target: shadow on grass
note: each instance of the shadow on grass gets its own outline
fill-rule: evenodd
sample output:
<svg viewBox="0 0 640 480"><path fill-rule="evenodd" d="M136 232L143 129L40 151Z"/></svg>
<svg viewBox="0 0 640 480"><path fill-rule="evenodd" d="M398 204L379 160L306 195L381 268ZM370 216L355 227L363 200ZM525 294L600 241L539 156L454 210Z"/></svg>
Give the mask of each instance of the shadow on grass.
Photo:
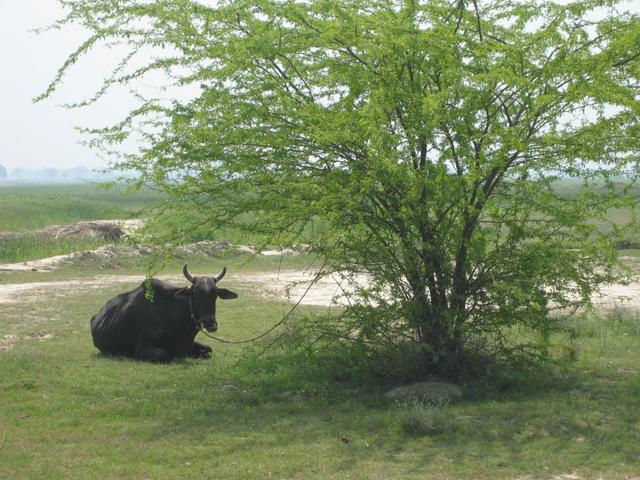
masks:
<svg viewBox="0 0 640 480"><path fill-rule="evenodd" d="M445 406L446 427L435 433L412 434L402 427L404 407L383 397L383 386L372 381L359 383L339 373L341 367L316 356L275 354L259 359L238 348L216 346L212 360L183 359L169 365L157 365L103 355L94 350L84 319L81 333L76 323L59 323L60 335L45 343L20 343L14 351L0 353L0 383L8 426L22 429L30 425L34 433L24 438L40 450L57 448L47 444L47 435L72 433L80 437L98 436L120 455L145 447L151 463L164 455L188 455L202 447L201 457L236 458L248 464L256 455L269 465L278 461L282 452L291 459L283 477L290 478L307 471L309 462L329 465L330 475L378 464L418 476L424 472L444 472L440 477L496 477L541 472L544 465L552 472L570 472L579 464L592 473L613 468L616 473L640 462L635 446L640 443L640 378L630 373L619 373L607 363L598 370L582 365L546 365L537 369L515 370L490 378L477 377L464 384L464 398ZM415 421L420 421L421 409L416 407ZM89 307L78 306L82 318Z"/></svg>
<svg viewBox="0 0 640 480"><path fill-rule="evenodd" d="M291 415L313 416L323 419L332 419L342 410L355 408L360 411L387 412L394 410L399 405L383 396L383 388L371 384L357 386L353 384L336 381L323 374L320 368L313 369L301 362L285 364L271 358L268 367L257 366L254 359L217 365L219 358L208 360L181 359L170 365L156 365L94 353L93 358L106 366L110 363L129 371L137 369L153 371L148 381L161 388L163 402L176 407L165 418L170 431L196 429L216 417L221 419L217 426L235 430L260 424L267 424L274 418L254 414L256 409L272 412L281 411ZM502 377L494 383L483 381L467 384L463 399L451 404L450 408L468 411L476 408L481 412L489 409L491 418L495 418L498 412L508 418L520 417L526 421L542 414L539 408L527 409L524 405L541 405L563 399L559 407L565 406L571 398L606 401L621 392L609 394L598 387L597 383L585 383L580 373L558 368L532 370L508 377ZM357 425L356 420L346 423Z"/></svg>
<svg viewBox="0 0 640 480"><path fill-rule="evenodd" d="M640 379L631 377L623 381L608 383L567 367L549 366L515 374L496 383L469 384L463 399L446 407L451 418L450 429L439 434L413 437L400 429L398 413L402 406L388 400L371 385L360 389L316 376L310 369L308 377L299 371L303 364L297 364L290 379L282 372L279 378L270 368L252 378L231 376L224 382L209 385L218 392L201 402L199 410L188 412L178 418L168 415L155 433L178 432L190 437L205 426L230 436L254 435L256 439L268 433L273 446L292 443L312 445L319 436L332 439L345 450L350 444L369 445L368 451L400 456L417 444L428 446L430 451L443 453L452 461L465 464L473 453L495 467L530 463L532 468L553 458L569 467L572 459L585 464L626 463L639 460L635 446L640 438ZM425 454L417 464L426 467L442 460ZM366 453L357 448L352 451L361 460ZM199 385L207 385L204 375ZM178 394L174 400L177 404L182 395ZM189 361L181 367L189 368Z"/></svg>
<svg viewBox="0 0 640 480"><path fill-rule="evenodd" d="M571 472L574 465L581 465L593 472L619 465L634 465L639 460L635 446L640 440L640 379L628 376L608 382L570 367L556 367L527 372L498 384L468 384L464 398L446 406L447 428L435 434L412 435L403 430L400 418L404 406L388 401L374 385L358 388L321 375L303 361L283 363L270 359L262 364L228 355L231 351L218 350L212 360L181 360L171 365L157 365L101 355L85 344L57 345L53 342L45 348L30 348L7 353L2 371L13 372L15 382L0 382L7 401L14 404L6 418L20 426L26 421L45 432L73 431L80 437L97 430L113 448L121 452L143 448L159 450L148 455L186 454L196 448L205 447L202 457L234 458L247 463L257 454L266 463L276 462L282 452L294 459L286 469L288 476L307 471L310 454L318 465L327 462L333 475L379 463L417 475L426 471L444 471L449 477L474 472L478 478L537 472L545 465L553 472ZM314 458L322 451L328 458Z"/></svg>

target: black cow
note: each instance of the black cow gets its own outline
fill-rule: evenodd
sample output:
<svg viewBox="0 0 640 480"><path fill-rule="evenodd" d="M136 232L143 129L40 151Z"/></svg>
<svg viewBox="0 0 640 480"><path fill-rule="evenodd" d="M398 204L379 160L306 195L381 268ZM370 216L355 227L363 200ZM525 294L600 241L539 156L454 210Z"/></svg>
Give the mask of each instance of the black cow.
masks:
<svg viewBox="0 0 640 480"><path fill-rule="evenodd" d="M91 319L91 328L94 345L104 354L121 355L147 361L165 363L177 358L186 356L208 358L213 350L209 347L193 341L196 335L204 326L210 333L217 330L215 303L217 298L228 299L237 298L237 294L216 285L226 274L226 267L215 277L191 277L185 264L183 270L184 276L193 284L184 288L168 285L159 280L151 279L152 301L144 293L150 290L145 282L129 292L118 295L107 302L100 312Z"/></svg>

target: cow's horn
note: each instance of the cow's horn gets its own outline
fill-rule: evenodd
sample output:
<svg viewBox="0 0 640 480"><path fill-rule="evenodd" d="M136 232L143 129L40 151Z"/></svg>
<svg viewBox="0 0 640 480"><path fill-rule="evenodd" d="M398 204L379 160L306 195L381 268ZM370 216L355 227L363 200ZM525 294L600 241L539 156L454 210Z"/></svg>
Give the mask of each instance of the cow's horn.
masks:
<svg viewBox="0 0 640 480"><path fill-rule="evenodd" d="M220 281L224 276L226 273L226 267L223 267L222 271L217 275L214 278L216 282Z"/></svg>
<svg viewBox="0 0 640 480"><path fill-rule="evenodd" d="M183 268L183 273L186 279L190 281L192 284L194 281L194 279L188 271L187 264L185 264Z"/></svg>

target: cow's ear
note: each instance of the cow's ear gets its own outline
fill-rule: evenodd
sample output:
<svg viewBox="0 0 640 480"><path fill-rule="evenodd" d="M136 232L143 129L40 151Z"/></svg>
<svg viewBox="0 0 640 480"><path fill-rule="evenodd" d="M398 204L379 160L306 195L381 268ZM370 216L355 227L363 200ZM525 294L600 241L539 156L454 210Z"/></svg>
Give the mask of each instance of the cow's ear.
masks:
<svg viewBox="0 0 640 480"><path fill-rule="evenodd" d="M174 297L178 299L187 299L191 297L192 293L192 292L190 287L186 287L178 290L174 293Z"/></svg>
<svg viewBox="0 0 640 480"><path fill-rule="evenodd" d="M217 293L219 297L225 300L230 299L234 299L238 297L236 293L226 289L222 288L217 288Z"/></svg>

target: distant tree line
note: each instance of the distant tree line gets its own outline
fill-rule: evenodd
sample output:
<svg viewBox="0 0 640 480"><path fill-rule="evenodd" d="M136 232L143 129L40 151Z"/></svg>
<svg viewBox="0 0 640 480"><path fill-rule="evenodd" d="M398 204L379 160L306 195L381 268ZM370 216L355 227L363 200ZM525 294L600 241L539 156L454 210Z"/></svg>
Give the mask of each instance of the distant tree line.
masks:
<svg viewBox="0 0 640 480"><path fill-rule="evenodd" d="M4 166L0 165L0 178L6 179L28 181L56 181L79 180L113 180L118 176L111 172L104 172L100 170L92 170L85 166L77 166L70 168L57 168L47 167L40 169L19 168L8 170Z"/></svg>

